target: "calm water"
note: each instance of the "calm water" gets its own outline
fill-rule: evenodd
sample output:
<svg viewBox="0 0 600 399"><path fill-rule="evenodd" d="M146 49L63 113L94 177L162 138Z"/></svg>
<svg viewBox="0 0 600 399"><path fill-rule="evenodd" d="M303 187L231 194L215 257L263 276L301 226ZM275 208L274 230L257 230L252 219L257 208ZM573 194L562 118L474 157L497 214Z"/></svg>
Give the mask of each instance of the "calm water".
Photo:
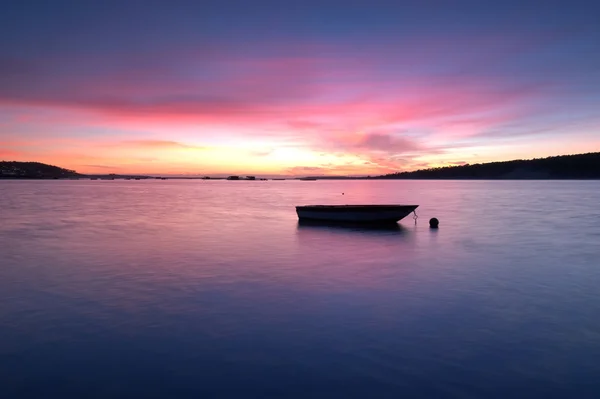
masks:
<svg viewBox="0 0 600 399"><path fill-rule="evenodd" d="M0 396L4 398L89 397L199 398L224 397L251 398L385 398L414 397L445 398L600 398L600 181L426 181L249 182L169 181L0 181ZM395 231L298 225L293 205L311 203L419 203L417 224L408 216ZM440 218L440 229L432 232L426 222L433 216Z"/></svg>

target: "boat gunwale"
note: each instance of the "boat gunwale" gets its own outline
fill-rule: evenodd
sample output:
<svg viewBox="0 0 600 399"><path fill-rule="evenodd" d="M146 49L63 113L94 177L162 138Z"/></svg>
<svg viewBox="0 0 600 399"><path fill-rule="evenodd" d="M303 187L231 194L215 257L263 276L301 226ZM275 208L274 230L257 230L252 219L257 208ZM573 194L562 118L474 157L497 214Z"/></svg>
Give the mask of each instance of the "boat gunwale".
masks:
<svg viewBox="0 0 600 399"><path fill-rule="evenodd" d="M296 206L296 210L307 210L321 212L333 211L336 212L350 211L355 212L366 212L389 211L400 210L415 209L420 205L387 205L384 204L380 205L308 205Z"/></svg>

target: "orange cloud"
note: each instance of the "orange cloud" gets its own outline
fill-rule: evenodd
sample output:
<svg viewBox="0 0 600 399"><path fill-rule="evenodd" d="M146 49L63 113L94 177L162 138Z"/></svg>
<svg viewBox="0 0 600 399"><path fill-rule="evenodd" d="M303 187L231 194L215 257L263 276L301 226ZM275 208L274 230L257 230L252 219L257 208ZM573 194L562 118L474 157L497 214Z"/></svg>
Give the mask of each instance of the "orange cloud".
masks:
<svg viewBox="0 0 600 399"><path fill-rule="evenodd" d="M562 88L547 80L500 74L495 66L552 39L542 38L524 42L510 36L465 38L461 41L425 40L395 52L392 47L374 46L359 57L351 46L269 43L261 45L262 52L238 52L216 46L198 51L179 49L170 54L133 53L116 62L74 57L67 59L53 58L36 63L9 62L6 76L0 76L0 107L10 116L0 127L0 134L8 138L10 152L26 150L27 156L82 168L112 165L132 172L144 170L219 171L227 172L227 168L250 172L268 170L279 172L290 170L289 163L334 171L384 171L458 159L469 159L477 146L487 146L489 156L509 139L555 133L570 126L563 120L556 124L554 111L563 107ZM356 164L346 166L341 159L325 166L317 159L319 154L352 158ZM299 149L298 159L278 155L277 149ZM484 58L469 49L486 46L493 52ZM464 61L447 52L447 46L466 54ZM72 65L77 65L82 76L72 73ZM582 148L589 138L577 141ZM202 150L202 157L190 150Z"/></svg>
<svg viewBox="0 0 600 399"><path fill-rule="evenodd" d="M11 158L14 160L18 160L16 159L20 157L24 154L22 152L9 150L4 150L0 149L0 157L7 158Z"/></svg>
<svg viewBox="0 0 600 399"><path fill-rule="evenodd" d="M164 140L126 140L116 143L112 144L108 144L108 146L119 147L135 147L140 148L163 149L205 149L207 147L190 145L174 141Z"/></svg>

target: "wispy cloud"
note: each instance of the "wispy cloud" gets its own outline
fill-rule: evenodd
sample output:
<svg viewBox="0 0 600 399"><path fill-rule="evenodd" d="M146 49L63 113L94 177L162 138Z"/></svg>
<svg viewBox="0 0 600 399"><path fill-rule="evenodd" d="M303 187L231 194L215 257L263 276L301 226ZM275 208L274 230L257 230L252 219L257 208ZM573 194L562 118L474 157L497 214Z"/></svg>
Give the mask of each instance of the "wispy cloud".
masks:
<svg viewBox="0 0 600 399"><path fill-rule="evenodd" d="M560 29L524 26L513 31L484 29L476 36L465 30L445 29L411 35L391 34L397 25L372 27L379 33L367 34L360 40L332 36L315 38L308 35L235 41L169 40L176 45L138 47L96 51L85 46L77 51L53 51L43 57L24 51L4 52L0 59L0 115L5 122L0 127L0 135L27 148L46 147L49 155L81 160L93 155L99 157L87 166L108 164L108 159L126 164L149 153L148 161L168 167L186 155L184 168L208 162L208 156L198 157L193 150L213 150L215 146L232 149L215 155L210 162L220 165L224 156L240 157L234 149L243 147L244 162L287 168L289 158L279 166L273 161L278 149L292 147L304 152L297 165L329 173L362 170L394 170L429 163L437 156L439 162L466 158L475 145L494 149L498 143L516 139L529 143L551 135L566 141L573 131L589 130L596 115L599 57L588 57L587 63L575 62L582 56L592 54L577 31L577 24ZM317 159L319 153L340 158L335 165L323 165ZM563 46L575 40L583 45L564 52ZM357 164L342 164L344 156L353 158ZM577 142L584 148L588 137ZM583 122L573 123L573 113ZM6 154L22 147L11 146Z"/></svg>
<svg viewBox="0 0 600 399"><path fill-rule="evenodd" d="M109 169L111 170L118 169L117 167L105 165L92 165L86 164L88 165L81 165L88 168L99 169Z"/></svg>
<svg viewBox="0 0 600 399"><path fill-rule="evenodd" d="M166 140L149 140L127 140L121 141L117 143L106 144L107 146L116 147L133 147L137 148L160 149L193 149L202 150L207 148L202 146L191 145L179 142Z"/></svg>
<svg viewBox="0 0 600 399"><path fill-rule="evenodd" d="M0 149L0 157L5 158L11 158L15 159L23 155L23 153L18 151L8 150L4 150Z"/></svg>
<svg viewBox="0 0 600 399"><path fill-rule="evenodd" d="M271 148L270 149L256 150L252 150L248 152L253 156L261 157L265 157L270 155L274 153L275 149Z"/></svg>
<svg viewBox="0 0 600 399"><path fill-rule="evenodd" d="M420 151L424 148L415 141L405 137L382 133L371 133L362 136L356 146L359 149L365 149L371 151L389 153L400 154L408 152Z"/></svg>

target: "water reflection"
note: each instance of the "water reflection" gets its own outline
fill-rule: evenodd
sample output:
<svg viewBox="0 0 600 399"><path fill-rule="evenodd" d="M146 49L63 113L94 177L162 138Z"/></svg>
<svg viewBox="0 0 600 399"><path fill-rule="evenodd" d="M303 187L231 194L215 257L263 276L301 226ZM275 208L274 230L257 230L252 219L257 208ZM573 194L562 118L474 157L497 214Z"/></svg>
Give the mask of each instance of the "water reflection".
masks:
<svg viewBox="0 0 600 399"><path fill-rule="evenodd" d="M362 263L369 264L369 268L376 264L376 268L383 264L389 264L391 260L397 258L398 251L402 251L402 257L404 261L411 258L415 251L415 232L398 224L389 226L370 226L358 224L347 224L316 222L298 222L296 234L300 250L316 255L327 262L346 264L354 264L357 257L362 259Z"/></svg>
<svg viewBox="0 0 600 399"><path fill-rule="evenodd" d="M428 397L512 397L517 385L526 397L600 397L593 377L599 374L600 347L598 245L599 225L593 204L600 203L600 192L594 182L367 181L295 182L260 185L170 180L139 185L128 182L0 182L0 240L3 244L0 272L0 347L0 363L3 397L86 397L100 386L100 397L336 397ZM292 206L303 203L330 203L331 193L345 192L356 203L414 202L422 204L418 226L409 217L392 226L343 225L319 222L298 222ZM439 230L430 229L426 221L434 215L443 221Z"/></svg>
<svg viewBox="0 0 600 399"><path fill-rule="evenodd" d="M398 223L388 224L370 224L346 222L318 221L316 220L298 220L298 230L303 229L320 229L336 231L350 232L371 234L374 233L390 233L402 235L408 234L408 230Z"/></svg>

